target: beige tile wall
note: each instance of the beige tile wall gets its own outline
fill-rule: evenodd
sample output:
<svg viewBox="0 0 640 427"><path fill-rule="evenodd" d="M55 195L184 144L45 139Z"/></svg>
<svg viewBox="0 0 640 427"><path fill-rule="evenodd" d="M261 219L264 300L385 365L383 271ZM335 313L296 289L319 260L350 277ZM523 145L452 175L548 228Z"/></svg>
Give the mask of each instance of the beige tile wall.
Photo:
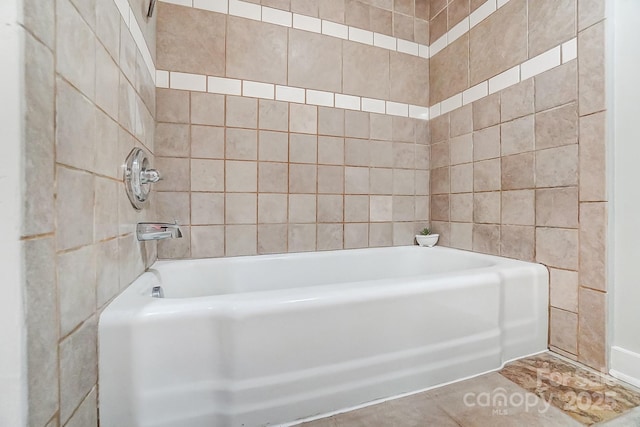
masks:
<svg viewBox="0 0 640 427"><path fill-rule="evenodd" d="M163 70L248 80L375 98L423 106L427 106L429 99L429 60L423 58L324 35L223 14L160 2L158 6L158 69Z"/></svg>
<svg viewBox="0 0 640 427"><path fill-rule="evenodd" d="M429 208L429 171L428 122L407 118L245 97L163 89L158 89L156 151L158 168L166 172L166 179L157 187L159 216L183 224L186 238L159 244L160 258L209 257L307 251L412 244L415 232L427 224ZM424 105L428 102L428 60L350 41L213 12L160 3L158 23L158 69L246 79ZM380 6L391 15L394 8L413 19L415 5L410 1L364 3L353 1L342 2L285 1L261 4L311 16L334 17L336 21L365 28Z"/></svg>
<svg viewBox="0 0 640 427"><path fill-rule="evenodd" d="M427 224L429 207L428 184L428 121L260 99L164 89L158 89L156 145L157 166L167 174L158 187L158 217L169 220L176 219L183 227L185 239L161 242L158 249L160 258L194 258L355 248L412 244L415 232Z"/></svg>
<svg viewBox="0 0 640 427"><path fill-rule="evenodd" d="M431 218L433 227L441 233L441 244L458 248L540 262L550 267L550 347L554 350L598 369L606 366L605 308L607 295L605 253L607 210L605 158L604 50L604 1L512 0L495 13L431 59L431 103L436 103L478 82L491 77L568 39L578 36L578 58L537 76L431 120ZM450 3L443 12L450 13L454 1Z"/></svg>
<svg viewBox="0 0 640 427"><path fill-rule="evenodd" d="M155 90L153 80L113 0L43 2L29 0L24 2L25 48L26 118L24 156L25 169L23 202L25 212L22 230L26 282L25 286L29 393L28 426L97 426L97 324L99 314L108 302L138 276L156 257L154 244L139 244L132 233L136 221L153 218L151 209L137 214L130 205L121 182L121 163L134 145L153 151L155 120ZM142 20L143 1L135 0L130 4L154 52L154 21Z"/></svg>
<svg viewBox="0 0 640 427"><path fill-rule="evenodd" d="M396 37L424 44L429 44L429 0L248 0L249 2L314 17Z"/></svg>

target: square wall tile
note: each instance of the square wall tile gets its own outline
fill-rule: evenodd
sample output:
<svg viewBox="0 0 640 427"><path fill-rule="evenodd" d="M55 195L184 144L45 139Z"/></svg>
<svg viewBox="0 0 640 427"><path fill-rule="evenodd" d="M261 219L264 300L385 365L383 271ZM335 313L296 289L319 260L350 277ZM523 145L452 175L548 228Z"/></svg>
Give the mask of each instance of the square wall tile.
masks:
<svg viewBox="0 0 640 427"><path fill-rule="evenodd" d="M319 107L299 104L290 104L289 130L292 132L312 134L317 134L317 108Z"/></svg>
<svg viewBox="0 0 640 427"><path fill-rule="evenodd" d="M224 224L225 216L225 197L223 193L204 193L194 192L190 194L191 204L191 224L196 225L207 225ZM172 197L167 201L173 205L181 205L175 198ZM172 195L177 193L159 193L164 194ZM187 196L187 204L189 199Z"/></svg>
<svg viewBox="0 0 640 427"><path fill-rule="evenodd" d="M478 224L473 224L473 251L487 254L496 255L500 254L500 225Z"/></svg>
<svg viewBox="0 0 640 427"><path fill-rule="evenodd" d="M578 117L577 106L575 103L536 114L535 135L535 145L538 150L560 146L574 144L578 143Z"/></svg>
<svg viewBox="0 0 640 427"><path fill-rule="evenodd" d="M550 345L554 346L572 354L577 354L578 314L558 309L552 307L550 311Z"/></svg>
<svg viewBox="0 0 640 427"><path fill-rule="evenodd" d="M190 155L195 158L204 158L223 159L225 150L225 128L221 127L205 126L200 126L192 125L190 132ZM158 151L156 151L156 155L160 155ZM156 144L158 143L158 139L156 139Z"/></svg>
<svg viewBox="0 0 640 427"><path fill-rule="evenodd" d="M550 268L550 305L574 313L578 311L578 300L579 276L578 272Z"/></svg>
<svg viewBox="0 0 640 427"><path fill-rule="evenodd" d="M316 223L316 194L289 194L289 223Z"/></svg>
<svg viewBox="0 0 640 427"><path fill-rule="evenodd" d="M203 93L191 92L191 106L190 111L192 124L223 126L225 118L225 97L222 95ZM174 114L182 114L178 116L184 120L183 112L177 113ZM158 97L158 102L160 106L160 97ZM172 120L164 120L169 122Z"/></svg>
<svg viewBox="0 0 640 427"><path fill-rule="evenodd" d="M225 188L227 192L257 192L257 162L237 161L225 161L224 164L226 177ZM207 185L206 181L197 185L204 188L204 191L223 191L219 187L217 180L215 185ZM202 173L206 174L217 176L215 172L210 171ZM202 164L203 168L208 165ZM209 182L214 181L214 179L210 179ZM221 168L217 164L216 168ZM214 190L211 188L218 188Z"/></svg>
<svg viewBox="0 0 640 427"><path fill-rule="evenodd" d="M237 96L226 96L226 126L253 129L257 129L258 115L258 100L253 98L245 98Z"/></svg>
<svg viewBox="0 0 640 427"><path fill-rule="evenodd" d="M290 224L288 230L288 252L299 252L316 251L316 223L312 224Z"/></svg>
<svg viewBox="0 0 640 427"><path fill-rule="evenodd" d="M318 233L317 242L319 251L326 251L342 249L343 244L344 232L342 224L318 224L318 228L317 233Z"/></svg>
<svg viewBox="0 0 640 427"><path fill-rule="evenodd" d="M287 162L289 158L289 150L288 146L289 142L289 135L285 132L259 131L259 161L266 161Z"/></svg>
<svg viewBox="0 0 640 427"><path fill-rule="evenodd" d="M262 193L286 193L288 189L288 167L286 163L259 162L258 170L258 191Z"/></svg>
<svg viewBox="0 0 640 427"><path fill-rule="evenodd" d="M191 229L191 256L194 258L208 258L225 256L225 243L224 238L225 234L223 226L193 226Z"/></svg>
<svg viewBox="0 0 640 427"><path fill-rule="evenodd" d="M533 188L535 185L534 153L525 153L515 155L502 157L501 161L502 173L501 181L502 189L507 190Z"/></svg>
<svg viewBox="0 0 640 427"><path fill-rule="evenodd" d="M257 225L227 225L225 228L225 256L255 255L257 252Z"/></svg>
<svg viewBox="0 0 640 427"><path fill-rule="evenodd" d="M548 227L578 228L578 191L577 187L567 187L565 188L542 189L536 190L536 225Z"/></svg>
<svg viewBox="0 0 640 427"><path fill-rule="evenodd" d="M286 132L289 128L289 105L285 102L265 100L261 99L259 102L259 128L269 130L282 131Z"/></svg>
<svg viewBox="0 0 640 427"><path fill-rule="evenodd" d="M512 258L524 261L535 262L535 227L531 226L520 226L502 225L500 233L500 252L501 256Z"/></svg>
<svg viewBox="0 0 640 427"><path fill-rule="evenodd" d="M544 264L549 267L553 267L570 270L578 270L578 255L579 251L578 242L578 230L571 229L551 228L544 228L538 227L536 230L536 261Z"/></svg>
<svg viewBox="0 0 640 427"><path fill-rule="evenodd" d="M579 314L578 355L578 360L590 366L606 370L606 357L607 341L606 328L607 316L606 312L607 302L607 295L601 292L584 288L580 288L579 299Z"/></svg>
<svg viewBox="0 0 640 427"><path fill-rule="evenodd" d="M289 161L293 163L316 163L318 150L317 143L317 135L311 135L291 133L289 136Z"/></svg>
<svg viewBox="0 0 640 427"><path fill-rule="evenodd" d="M258 226L258 254L284 253L287 252L288 228L286 224L264 224Z"/></svg>
<svg viewBox="0 0 640 427"><path fill-rule="evenodd" d="M57 222L57 250L63 250L92 243L94 236L94 177L87 173L62 167L57 168L56 212Z"/></svg>
<svg viewBox="0 0 640 427"><path fill-rule="evenodd" d="M500 100L501 118L502 122L508 121L534 113L534 79L528 79L518 84L505 89L500 92Z"/></svg>
<svg viewBox="0 0 640 427"><path fill-rule="evenodd" d="M84 398L91 390L97 382L98 357L97 352L97 319L93 317L85 322L70 335L61 342L59 347L60 367L60 418L63 423L67 421Z"/></svg>
<svg viewBox="0 0 640 427"><path fill-rule="evenodd" d="M535 146L535 124L534 115L528 115L501 125L501 153L503 156L523 153L534 150Z"/></svg>
<svg viewBox="0 0 640 427"><path fill-rule="evenodd" d="M536 152L535 166L536 168L536 187L549 187L576 186L578 183L578 145L575 144Z"/></svg>
<svg viewBox="0 0 640 427"><path fill-rule="evenodd" d="M207 191L211 192L224 190L224 162L220 160L215 160L193 159L190 166L191 170L191 191Z"/></svg>
<svg viewBox="0 0 640 427"><path fill-rule="evenodd" d="M607 221L607 204L603 202L598 203L580 203L580 272L581 286L607 292L607 230L608 226Z"/></svg>
<svg viewBox="0 0 640 427"><path fill-rule="evenodd" d="M536 212L535 199L535 190L515 190L513 191L503 191L501 194L502 198L501 223L507 225L534 225Z"/></svg>
<svg viewBox="0 0 640 427"><path fill-rule="evenodd" d="M252 193L247 194L241 193L235 194L225 194L225 224L253 224L257 223L257 195Z"/></svg>

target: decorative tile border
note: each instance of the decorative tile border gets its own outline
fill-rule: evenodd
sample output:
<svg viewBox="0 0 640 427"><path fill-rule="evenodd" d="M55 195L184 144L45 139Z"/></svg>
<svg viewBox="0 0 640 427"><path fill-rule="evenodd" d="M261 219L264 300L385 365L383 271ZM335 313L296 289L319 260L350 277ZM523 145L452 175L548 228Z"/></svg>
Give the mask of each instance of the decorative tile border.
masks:
<svg viewBox="0 0 640 427"><path fill-rule="evenodd" d="M570 40L507 70L464 91L458 93L445 100L433 105L429 109L429 113L430 119L432 119L509 87L568 62L577 58L577 37Z"/></svg>
<svg viewBox="0 0 640 427"><path fill-rule="evenodd" d="M467 17L429 46L411 41L342 24L318 18L237 0L160 0L166 3L210 11L307 31L365 44L424 58L432 57L459 38L511 0L488 0Z"/></svg>
<svg viewBox="0 0 640 427"><path fill-rule="evenodd" d="M429 46L394 37L318 18L237 0L161 0L163 2L236 16L244 18L325 35L333 37L365 44L424 58L429 58Z"/></svg>
<svg viewBox="0 0 640 427"><path fill-rule="evenodd" d="M158 70L156 74L156 87L203 92L227 95L232 95L273 100L327 107L384 114L425 120L429 120L429 108L421 106L337 93L253 81L218 77L195 74Z"/></svg>
<svg viewBox="0 0 640 427"><path fill-rule="evenodd" d="M122 18L129 29L130 33L131 33L135 43L139 50L154 83L156 83L156 70L150 50L145 40L141 29L127 0L113 0Z"/></svg>
<svg viewBox="0 0 640 427"><path fill-rule="evenodd" d="M429 107L323 91L253 81L160 70L156 72L156 87L250 97L368 112L425 120L429 120L519 83L577 58L577 38L574 38L543 53L434 105Z"/></svg>
<svg viewBox="0 0 640 427"><path fill-rule="evenodd" d="M484 3L468 16L464 18L461 22L457 24L450 30L430 45L429 49L430 53L430 58L434 56L446 47L454 42L468 32L474 27L486 19L511 0L489 0Z"/></svg>

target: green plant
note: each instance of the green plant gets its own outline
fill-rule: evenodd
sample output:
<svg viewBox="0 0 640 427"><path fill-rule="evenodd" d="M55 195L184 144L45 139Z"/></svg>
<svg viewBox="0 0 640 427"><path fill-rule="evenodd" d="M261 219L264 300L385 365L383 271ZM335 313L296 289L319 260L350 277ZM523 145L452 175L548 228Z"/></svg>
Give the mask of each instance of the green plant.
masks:
<svg viewBox="0 0 640 427"><path fill-rule="evenodd" d="M432 232L429 228L425 228L419 233L422 235L431 235L432 233Z"/></svg>

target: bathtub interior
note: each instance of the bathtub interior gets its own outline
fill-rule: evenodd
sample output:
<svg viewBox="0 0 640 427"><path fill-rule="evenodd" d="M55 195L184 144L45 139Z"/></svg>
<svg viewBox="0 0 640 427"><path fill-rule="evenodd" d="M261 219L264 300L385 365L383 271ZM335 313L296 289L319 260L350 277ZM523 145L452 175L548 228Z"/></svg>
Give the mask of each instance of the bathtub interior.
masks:
<svg viewBox="0 0 640 427"><path fill-rule="evenodd" d="M492 266L496 263L489 258L479 258L470 253L442 248L427 248L417 246L411 247L364 249L250 257L180 261L158 261L150 271L162 285L166 298L184 298L252 292L281 289L300 288L347 283L380 281L423 276L431 276Z"/></svg>

